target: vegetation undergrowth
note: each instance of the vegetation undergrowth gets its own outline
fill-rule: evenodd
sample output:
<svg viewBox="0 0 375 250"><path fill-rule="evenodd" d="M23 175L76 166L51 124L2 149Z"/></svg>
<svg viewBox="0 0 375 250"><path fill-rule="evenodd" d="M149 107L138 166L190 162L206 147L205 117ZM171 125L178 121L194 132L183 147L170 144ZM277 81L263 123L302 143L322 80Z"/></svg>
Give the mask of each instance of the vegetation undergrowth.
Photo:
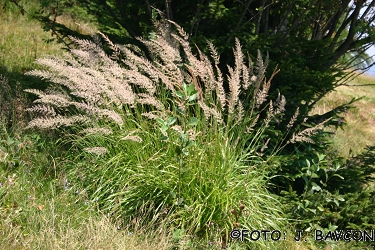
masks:
<svg viewBox="0 0 375 250"><path fill-rule="evenodd" d="M181 231L190 239L185 243L194 246L196 236L198 240L210 238L209 224L221 229L213 245L225 246L231 242L229 232L234 228L264 228L271 229L286 228L287 223L279 202L267 189L268 173L273 166L268 163L285 144L301 141L312 141L307 137L318 132L323 123L299 132L292 129L298 110L289 123L287 133L292 138L288 140L281 136L270 143L271 139L266 132L273 129L276 119L282 115L286 101L282 94L274 101L266 102L271 80L264 79L268 60L263 61L259 53L256 63L245 64L238 39L233 51L236 59L233 67L228 66L230 74L224 78L218 66L220 57L210 43L211 59L198 50L198 57L192 53L186 33L176 24L165 21L158 24L158 32L153 40L139 40L147 46L153 62L148 61L141 51L127 46L116 46L103 35L108 47L114 52L108 57L99 43L71 38L78 46L63 58L52 57L38 60L39 64L49 67L49 71L33 70L26 74L41 77L53 83L45 92L33 88L26 91L37 95L36 105L29 109L38 115L29 123L28 128L55 129L63 128L66 142L70 144L74 158L66 161L69 181L81 187L77 192L87 194L89 200L97 202L102 211L117 220L122 219L126 225L138 218L142 218L142 223L153 228L158 225ZM248 242L255 246L273 244L266 241ZM224 90L224 80L229 82L230 90L228 96Z"/></svg>

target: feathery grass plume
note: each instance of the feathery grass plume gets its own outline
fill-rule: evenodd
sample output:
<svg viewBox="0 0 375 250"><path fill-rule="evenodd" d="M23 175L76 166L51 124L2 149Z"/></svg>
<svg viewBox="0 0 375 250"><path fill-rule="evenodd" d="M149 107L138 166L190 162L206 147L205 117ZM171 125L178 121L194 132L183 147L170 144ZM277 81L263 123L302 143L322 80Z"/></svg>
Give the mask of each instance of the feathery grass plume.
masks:
<svg viewBox="0 0 375 250"><path fill-rule="evenodd" d="M291 129L293 126L298 117L299 113L299 108L298 106L295 112L292 117L287 126L288 129Z"/></svg>
<svg viewBox="0 0 375 250"><path fill-rule="evenodd" d="M82 115L68 116L64 116L58 115L54 117L36 118L29 122L29 123L26 128L31 128L50 129L54 129L58 128L63 127L63 126L68 127L74 124L85 124L89 123L90 119L87 117Z"/></svg>
<svg viewBox="0 0 375 250"><path fill-rule="evenodd" d="M259 114L255 116L252 121L246 128L246 133L251 133L253 130L253 128L257 123L259 119L260 115Z"/></svg>
<svg viewBox="0 0 375 250"><path fill-rule="evenodd" d="M314 140L311 139L311 136L315 134L322 129L325 123L326 123L333 118L328 118L315 126L310 128L307 128L303 130L296 133L293 133L292 137L288 142L288 143L305 142L313 144L315 143Z"/></svg>
<svg viewBox="0 0 375 250"><path fill-rule="evenodd" d="M109 151L104 147L93 147L89 148L84 148L84 151L100 156L101 156L107 153Z"/></svg>
<svg viewBox="0 0 375 250"><path fill-rule="evenodd" d="M52 116L52 117L56 116L56 113L54 108L52 107L54 106L49 106L41 104L42 105L35 105L31 108L26 109L26 111L34 112L35 113L39 114L43 116Z"/></svg>
<svg viewBox="0 0 375 250"><path fill-rule="evenodd" d="M214 61L215 68L217 77L216 78L213 74L212 78L214 81L216 89L216 93L219 100L220 101L221 109L225 109L226 103L227 103L225 91L223 85L223 78L222 73L219 67L220 59L220 57L216 49L212 43L213 42L207 41L210 50L211 56ZM244 72L245 74L249 72Z"/></svg>
<svg viewBox="0 0 375 250"><path fill-rule="evenodd" d="M160 115L154 114L156 113L148 112L144 112L146 113L142 113L141 115L148 118L149 119L154 120L158 120L156 119L160 118Z"/></svg>
<svg viewBox="0 0 375 250"><path fill-rule="evenodd" d="M79 162L84 168L77 168L75 161L71 171L73 177L76 172L81 178L89 195L99 197L98 206L117 218L124 218L127 222L140 215L141 207L148 211L144 219L161 224L165 221L174 227L187 229L187 233L205 235L206 225L215 220L223 228L228 231L233 227L229 212L243 200L249 215L239 219L245 228L278 228L280 221L268 219L281 217L280 205L267 192L267 162L277 151L280 143L274 141L275 138L265 136L270 129L274 117L284 112L285 98L281 96L266 105L270 83L276 72L275 70L269 80L265 79L265 72L268 62L263 60L259 51L254 63L245 64L240 42L236 39L233 51L235 64L228 67L228 74L224 76L219 68L219 57L213 45L209 43L211 57L198 49L196 54L192 52L187 35L177 24L169 21L170 26L161 24L157 29L154 40L138 39L148 48L152 61L147 60L143 53L130 46L114 45L107 37L102 36L112 50L112 55L106 55L99 45L86 40L73 39L78 46L63 58L42 59L37 62L48 67L50 71L32 71L28 74L47 79L58 87L46 91L28 90L39 97L31 111L38 112L49 106L54 110L32 120L28 127L53 128L72 125L77 134L74 145L89 153L100 156L106 154L106 158L94 158L102 164L100 169L86 168L88 162ZM314 132L306 130L295 136L295 141ZM224 92L224 82L229 84L229 93Z"/></svg>
<svg viewBox="0 0 375 250"><path fill-rule="evenodd" d="M282 95L281 96L279 92L278 95L278 96L276 100L276 107L275 114L280 114L284 112L285 110L286 100L285 96Z"/></svg>
<svg viewBox="0 0 375 250"><path fill-rule="evenodd" d="M267 100L268 92L270 88L271 84L271 82L274 77L279 71L280 70L275 70L268 81L265 78L261 91L258 87L258 90L256 94L256 104L258 108Z"/></svg>
<svg viewBox="0 0 375 250"><path fill-rule="evenodd" d="M123 140L128 140L140 143L142 143L142 141L143 141L141 137L137 135L128 135L120 139Z"/></svg>
<svg viewBox="0 0 375 250"><path fill-rule="evenodd" d="M98 135L96 134L105 135L109 135L113 133L114 132L110 129L106 128L92 127L94 128L87 128L79 132L86 135Z"/></svg>

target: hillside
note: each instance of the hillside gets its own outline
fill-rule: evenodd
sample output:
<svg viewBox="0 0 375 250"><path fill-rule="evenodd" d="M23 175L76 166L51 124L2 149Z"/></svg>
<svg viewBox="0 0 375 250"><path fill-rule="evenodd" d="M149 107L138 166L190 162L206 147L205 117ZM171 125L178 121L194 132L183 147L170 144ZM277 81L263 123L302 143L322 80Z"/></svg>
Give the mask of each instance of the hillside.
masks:
<svg viewBox="0 0 375 250"><path fill-rule="evenodd" d="M340 86L334 91L328 94L317 104L312 113L323 114L331 109L349 102L354 98L358 99L346 113L344 117L347 124L344 125L344 129L339 129L337 130L333 140L333 148L338 151L344 157L356 155L363 151L368 146L375 146L375 77L364 74L347 83L346 86Z"/></svg>

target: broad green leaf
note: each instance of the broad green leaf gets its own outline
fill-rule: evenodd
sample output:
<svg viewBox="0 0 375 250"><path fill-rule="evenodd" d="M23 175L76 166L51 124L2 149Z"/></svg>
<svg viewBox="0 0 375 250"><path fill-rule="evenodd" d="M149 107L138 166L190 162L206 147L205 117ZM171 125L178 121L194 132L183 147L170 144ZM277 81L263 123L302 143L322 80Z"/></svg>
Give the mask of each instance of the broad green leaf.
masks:
<svg viewBox="0 0 375 250"><path fill-rule="evenodd" d="M163 125L161 128L161 130L164 134L168 129L168 126L167 125Z"/></svg>
<svg viewBox="0 0 375 250"><path fill-rule="evenodd" d="M188 126L196 126L197 125L199 120L195 117L191 117L190 119L189 117Z"/></svg>
<svg viewBox="0 0 375 250"><path fill-rule="evenodd" d="M169 126L174 124L177 120L177 118L175 117L170 117L167 121L167 123Z"/></svg>
<svg viewBox="0 0 375 250"><path fill-rule="evenodd" d="M326 156L323 154L317 154L319 161L323 161Z"/></svg>
<svg viewBox="0 0 375 250"><path fill-rule="evenodd" d="M333 199L333 201L337 206L338 207L339 207L339 203L337 199Z"/></svg>
<svg viewBox="0 0 375 250"><path fill-rule="evenodd" d="M319 177L316 173L312 173L311 177L314 178L319 178Z"/></svg>
<svg viewBox="0 0 375 250"><path fill-rule="evenodd" d="M188 99L189 102L192 101L196 100L197 96L196 92L195 94L190 95Z"/></svg>
<svg viewBox="0 0 375 250"><path fill-rule="evenodd" d="M195 145L196 144L195 141L191 141L189 140L186 146L186 148L189 148Z"/></svg>
<svg viewBox="0 0 375 250"><path fill-rule="evenodd" d="M183 92L179 91L177 91L176 94L176 96L182 99L185 99L185 94Z"/></svg>
<svg viewBox="0 0 375 250"><path fill-rule="evenodd" d="M310 190L315 191L321 191L321 187L317 184L314 182L312 182L312 189Z"/></svg>
<svg viewBox="0 0 375 250"><path fill-rule="evenodd" d="M345 200L342 196L338 196L337 199L337 200L341 201L345 201Z"/></svg>
<svg viewBox="0 0 375 250"><path fill-rule="evenodd" d="M172 191L170 191L170 193L173 199L176 198L176 193Z"/></svg>
<svg viewBox="0 0 375 250"><path fill-rule="evenodd" d="M162 125L166 124L165 123L165 121L163 119L159 118L157 118L157 121Z"/></svg>
<svg viewBox="0 0 375 250"><path fill-rule="evenodd" d="M307 159L306 158L306 163L308 168L310 168L311 165L309 160Z"/></svg>
<svg viewBox="0 0 375 250"><path fill-rule="evenodd" d="M194 84L190 84L187 89L187 94L189 95L194 94L195 88Z"/></svg>
<svg viewBox="0 0 375 250"><path fill-rule="evenodd" d="M307 210L315 214L316 214L316 209L307 208Z"/></svg>
<svg viewBox="0 0 375 250"><path fill-rule="evenodd" d="M184 81L183 85L183 89L186 95L188 88L188 86Z"/></svg>
<svg viewBox="0 0 375 250"><path fill-rule="evenodd" d="M305 201L304 206L305 207L307 208L309 206L310 202L309 200L305 200L304 203Z"/></svg>

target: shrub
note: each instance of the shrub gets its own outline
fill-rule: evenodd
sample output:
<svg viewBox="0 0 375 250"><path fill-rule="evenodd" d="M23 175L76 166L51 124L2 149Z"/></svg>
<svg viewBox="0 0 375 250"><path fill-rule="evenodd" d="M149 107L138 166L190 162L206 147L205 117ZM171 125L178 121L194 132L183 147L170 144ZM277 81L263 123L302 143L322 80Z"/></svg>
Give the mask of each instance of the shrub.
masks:
<svg viewBox="0 0 375 250"><path fill-rule="evenodd" d="M101 46L98 37L95 42L71 38L78 45L62 58L39 59L38 63L48 67L48 71L35 70L27 73L51 81L51 86L45 91L30 89L25 91L39 95L31 109L37 116L29 123L28 128L61 129L71 147L70 160L65 160L67 170L70 174L70 182L74 183L77 193L85 194L109 216L123 219L125 223L137 222L152 226L163 225L187 234L210 239L211 224L220 229L215 243L226 244L229 240L228 231L233 228L266 229L279 229L285 226L279 202L267 191L268 173L273 166L270 161L286 143L310 140L308 136L315 133L321 125L294 133L291 140L286 142L282 137L272 136L277 119L283 115L286 99L281 95L274 101L266 102L271 79L265 79L267 60L263 61L259 53L255 63L245 64L240 44L237 39L234 48L235 65L228 67L229 75L223 76L218 66L220 58L213 45L209 43L210 58L198 50L197 56L192 53L186 33L175 23L165 21L158 24L158 32L152 40L139 39L149 50L151 61L139 49L129 45L116 45L103 35L106 44ZM285 134L292 133L293 123L298 114L298 110L289 124ZM230 86L227 94L224 90L224 81ZM112 51L110 57L105 51Z"/></svg>

